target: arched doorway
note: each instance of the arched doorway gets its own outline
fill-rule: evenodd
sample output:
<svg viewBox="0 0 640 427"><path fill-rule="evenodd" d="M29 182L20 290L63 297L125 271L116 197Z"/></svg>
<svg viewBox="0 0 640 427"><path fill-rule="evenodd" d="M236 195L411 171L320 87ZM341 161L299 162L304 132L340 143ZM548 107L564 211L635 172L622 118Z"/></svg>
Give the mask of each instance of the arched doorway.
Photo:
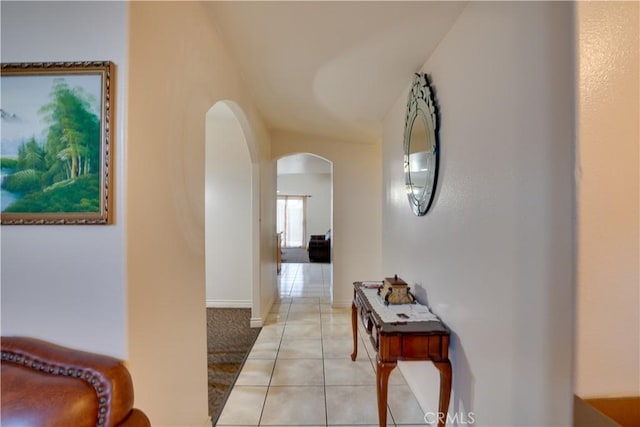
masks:
<svg viewBox="0 0 640 427"><path fill-rule="evenodd" d="M252 318L259 316L260 293L259 254L259 172L255 141L242 110L234 101L219 101L207 112L205 136L205 244L206 276L206 303L208 307L252 308Z"/></svg>
<svg viewBox="0 0 640 427"><path fill-rule="evenodd" d="M318 263L326 264L323 270L327 276L323 279L329 282L328 294L324 295L331 301L333 290L332 236L333 224L333 163L329 160L311 153L297 153L281 157L277 161L277 218L276 230L280 235L284 252L296 254L295 250L303 252L303 262ZM314 245L314 250L320 246L320 251L308 250L311 236L325 238L321 245ZM300 256L293 255L294 259L288 260L284 257L285 262L297 263L301 261ZM280 288L280 295L284 291Z"/></svg>

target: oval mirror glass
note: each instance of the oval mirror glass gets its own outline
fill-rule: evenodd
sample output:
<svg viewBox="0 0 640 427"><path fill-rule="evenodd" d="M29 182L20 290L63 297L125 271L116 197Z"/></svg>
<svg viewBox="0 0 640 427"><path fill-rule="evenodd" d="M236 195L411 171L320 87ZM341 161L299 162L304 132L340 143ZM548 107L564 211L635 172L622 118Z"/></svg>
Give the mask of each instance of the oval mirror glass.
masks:
<svg viewBox="0 0 640 427"><path fill-rule="evenodd" d="M406 190L410 205L414 213L419 216L425 215L431 206L435 191L438 164L437 113L433 99L432 92L425 74L417 74L409 96L405 127L404 150L405 180Z"/></svg>

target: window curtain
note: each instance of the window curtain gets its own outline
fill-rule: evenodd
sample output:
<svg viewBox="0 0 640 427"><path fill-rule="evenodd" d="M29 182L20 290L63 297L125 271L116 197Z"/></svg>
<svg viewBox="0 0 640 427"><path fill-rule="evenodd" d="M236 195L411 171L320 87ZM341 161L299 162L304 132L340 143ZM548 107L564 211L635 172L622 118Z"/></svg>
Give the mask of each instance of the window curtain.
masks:
<svg viewBox="0 0 640 427"><path fill-rule="evenodd" d="M306 201L308 196L277 196L277 232L283 232L282 236L283 247L292 248L304 247L306 243Z"/></svg>

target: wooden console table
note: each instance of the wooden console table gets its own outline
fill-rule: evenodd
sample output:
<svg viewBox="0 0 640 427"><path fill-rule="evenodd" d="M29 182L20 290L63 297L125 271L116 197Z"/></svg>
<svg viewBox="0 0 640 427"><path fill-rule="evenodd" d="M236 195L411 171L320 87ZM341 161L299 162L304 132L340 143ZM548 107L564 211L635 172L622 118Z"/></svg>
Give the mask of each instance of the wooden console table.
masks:
<svg viewBox="0 0 640 427"><path fill-rule="evenodd" d="M399 317L398 322L384 322L365 294L362 282L355 282L352 308L353 352L351 356L352 361L356 360L358 347L357 326L359 316L377 353L376 381L379 427L386 427L388 382L390 373L396 366L398 360L412 361L431 360L440 373L439 413L444 415L438 417L438 427L444 427L450 399L452 380L452 367L448 358L449 336L449 331L440 321L403 321Z"/></svg>

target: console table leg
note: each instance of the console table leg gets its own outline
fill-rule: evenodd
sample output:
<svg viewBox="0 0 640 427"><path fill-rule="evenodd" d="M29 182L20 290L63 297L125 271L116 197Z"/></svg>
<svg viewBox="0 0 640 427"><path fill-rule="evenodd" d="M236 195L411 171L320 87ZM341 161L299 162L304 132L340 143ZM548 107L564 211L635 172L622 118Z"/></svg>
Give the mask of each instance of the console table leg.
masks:
<svg viewBox="0 0 640 427"><path fill-rule="evenodd" d="M452 384L452 367L450 361L446 360L447 361L434 362L435 367L440 371L440 387L438 427L444 427L446 423Z"/></svg>
<svg viewBox="0 0 640 427"><path fill-rule="evenodd" d="M378 409L379 427L386 427L387 423L387 408L388 386L388 382L391 371L396 367L397 363L395 362L382 362L378 357L377 359L376 380Z"/></svg>
<svg viewBox="0 0 640 427"><path fill-rule="evenodd" d="M351 355L351 361L355 361L357 357L357 342L358 338L357 331L357 308L355 304L356 303L352 303L352 311L351 316L352 324L353 346L353 352Z"/></svg>

